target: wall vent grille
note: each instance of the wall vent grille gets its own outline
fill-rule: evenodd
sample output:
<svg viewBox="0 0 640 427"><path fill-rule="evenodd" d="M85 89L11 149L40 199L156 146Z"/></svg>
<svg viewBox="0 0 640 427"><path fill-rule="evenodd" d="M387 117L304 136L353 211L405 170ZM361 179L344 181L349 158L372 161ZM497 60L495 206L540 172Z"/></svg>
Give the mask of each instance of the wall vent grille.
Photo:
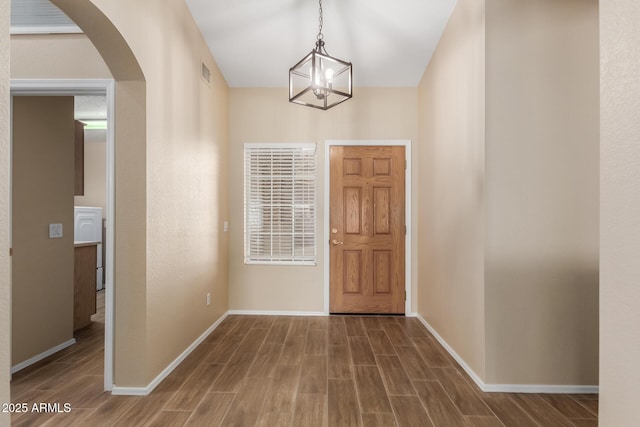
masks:
<svg viewBox="0 0 640 427"><path fill-rule="evenodd" d="M201 75L202 79L210 85L211 83L211 72L209 68L202 62L201 65Z"/></svg>

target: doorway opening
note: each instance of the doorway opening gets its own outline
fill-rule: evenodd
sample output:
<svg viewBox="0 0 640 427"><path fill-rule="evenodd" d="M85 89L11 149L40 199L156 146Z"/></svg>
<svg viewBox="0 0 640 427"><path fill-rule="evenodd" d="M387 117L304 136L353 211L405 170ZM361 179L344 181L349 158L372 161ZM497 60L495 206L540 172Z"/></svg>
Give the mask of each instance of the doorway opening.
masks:
<svg viewBox="0 0 640 427"><path fill-rule="evenodd" d="M104 325L104 389L110 391L113 387L114 343L114 248L115 200L115 187L114 183L115 159L114 107L115 103L114 88L114 80L82 79L84 80L11 80L11 98L17 96L105 96L107 109L106 126L106 157L105 220L106 226L104 243L102 249L104 253ZM51 353L46 351L38 354L12 367L12 374L49 356L57 348L53 348ZM10 218L11 231L13 229L13 218ZM11 198L13 204L14 194ZM69 233L70 229L63 232ZM13 169L11 175L13 180Z"/></svg>

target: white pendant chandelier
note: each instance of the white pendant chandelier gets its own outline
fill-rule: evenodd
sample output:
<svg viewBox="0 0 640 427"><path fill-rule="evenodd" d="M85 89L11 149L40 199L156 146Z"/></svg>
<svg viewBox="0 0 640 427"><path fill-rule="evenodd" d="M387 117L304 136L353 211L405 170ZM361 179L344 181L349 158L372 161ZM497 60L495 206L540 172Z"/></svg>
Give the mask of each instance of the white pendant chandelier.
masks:
<svg viewBox="0 0 640 427"><path fill-rule="evenodd" d="M323 24L323 17L322 0L319 0L319 29L315 48L307 55L289 70L289 101L295 103L319 109L326 110L352 98L352 63L332 57L328 54L325 48L324 36L322 32Z"/></svg>

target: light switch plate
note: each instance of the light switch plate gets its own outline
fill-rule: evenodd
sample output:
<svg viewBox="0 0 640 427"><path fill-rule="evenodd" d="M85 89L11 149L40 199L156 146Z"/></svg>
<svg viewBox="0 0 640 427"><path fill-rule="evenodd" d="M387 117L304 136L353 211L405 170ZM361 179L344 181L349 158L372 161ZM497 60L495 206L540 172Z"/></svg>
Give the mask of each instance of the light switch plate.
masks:
<svg viewBox="0 0 640 427"><path fill-rule="evenodd" d="M229 230L229 223L228 221L224 221L223 224L223 230L224 232L228 232Z"/></svg>
<svg viewBox="0 0 640 427"><path fill-rule="evenodd" d="M63 225L61 224L49 224L49 238L53 239L54 238L62 238L63 236Z"/></svg>

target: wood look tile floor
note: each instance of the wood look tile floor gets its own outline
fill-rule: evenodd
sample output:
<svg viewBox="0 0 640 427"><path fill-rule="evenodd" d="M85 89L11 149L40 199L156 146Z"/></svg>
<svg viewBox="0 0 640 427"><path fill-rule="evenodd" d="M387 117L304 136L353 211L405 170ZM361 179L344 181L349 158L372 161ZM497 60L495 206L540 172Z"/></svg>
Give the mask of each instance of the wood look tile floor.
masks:
<svg viewBox="0 0 640 427"><path fill-rule="evenodd" d="M483 393L422 325L414 318L365 316L293 317L230 316L147 397L113 396L102 391L104 316L99 311L93 325L77 334L77 344L15 375L11 385L13 403L71 403L70 413L34 413L12 414L13 426L323 426L467 426L471 427L516 426L597 426L598 395L566 395Z"/></svg>

